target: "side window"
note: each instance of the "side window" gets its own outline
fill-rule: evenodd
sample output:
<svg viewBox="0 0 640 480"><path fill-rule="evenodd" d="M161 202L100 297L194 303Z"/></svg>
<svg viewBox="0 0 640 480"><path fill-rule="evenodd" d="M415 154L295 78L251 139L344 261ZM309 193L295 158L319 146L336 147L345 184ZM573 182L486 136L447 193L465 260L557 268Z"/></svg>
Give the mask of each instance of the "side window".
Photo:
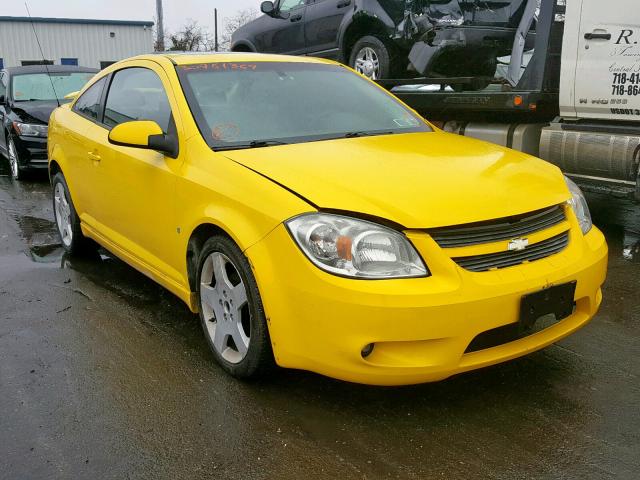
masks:
<svg viewBox="0 0 640 480"><path fill-rule="evenodd" d="M98 120L100 109L100 102L104 86L106 81L106 76L94 84L81 95L74 105L73 110L82 115L92 120Z"/></svg>
<svg viewBox="0 0 640 480"><path fill-rule="evenodd" d="M281 1L278 8L282 12L286 12L305 4L305 0L281 0Z"/></svg>
<svg viewBox="0 0 640 480"><path fill-rule="evenodd" d="M171 108L163 84L155 72L145 68L134 67L117 71L114 76L108 93L105 107L104 122L107 126L113 127L124 122L136 120L151 120L156 122L164 132L168 133L171 116Z"/></svg>

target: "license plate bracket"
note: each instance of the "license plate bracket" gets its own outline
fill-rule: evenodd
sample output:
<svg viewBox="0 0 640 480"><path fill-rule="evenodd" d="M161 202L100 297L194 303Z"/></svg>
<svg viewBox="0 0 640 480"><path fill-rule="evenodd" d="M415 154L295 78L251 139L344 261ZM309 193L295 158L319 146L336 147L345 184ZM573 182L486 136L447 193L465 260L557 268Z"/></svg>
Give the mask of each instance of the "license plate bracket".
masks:
<svg viewBox="0 0 640 480"><path fill-rule="evenodd" d="M577 282L573 281L568 283L552 286L543 290L526 295L521 298L520 313L519 324L526 330L531 329L539 318L545 315L554 314L557 322L569 316L573 313L574 305L574 299Z"/></svg>

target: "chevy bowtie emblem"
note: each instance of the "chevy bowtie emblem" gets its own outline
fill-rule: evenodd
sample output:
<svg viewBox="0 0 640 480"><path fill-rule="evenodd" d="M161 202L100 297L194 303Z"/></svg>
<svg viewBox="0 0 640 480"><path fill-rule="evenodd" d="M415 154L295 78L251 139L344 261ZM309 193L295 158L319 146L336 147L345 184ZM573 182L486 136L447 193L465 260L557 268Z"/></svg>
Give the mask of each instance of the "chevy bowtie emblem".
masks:
<svg viewBox="0 0 640 480"><path fill-rule="evenodd" d="M508 245L508 250L511 251L521 251L525 249L529 244L529 242L528 238L518 238L510 241Z"/></svg>

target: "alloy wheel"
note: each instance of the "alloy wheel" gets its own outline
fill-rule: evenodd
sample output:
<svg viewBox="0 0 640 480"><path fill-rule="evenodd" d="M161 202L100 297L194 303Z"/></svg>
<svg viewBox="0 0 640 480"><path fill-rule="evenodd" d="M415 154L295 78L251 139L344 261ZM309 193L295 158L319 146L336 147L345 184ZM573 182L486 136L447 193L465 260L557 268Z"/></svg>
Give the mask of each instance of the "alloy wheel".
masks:
<svg viewBox="0 0 640 480"><path fill-rule="evenodd" d="M206 328L214 348L219 355L227 361L234 364L241 362L247 354L249 348L251 324L246 287L239 273L238 269L228 257L219 252L212 252L203 263L200 278L200 302Z"/></svg>
<svg viewBox="0 0 640 480"><path fill-rule="evenodd" d="M363 47L356 56L355 65L355 70L365 76L373 80L379 79L380 71L380 64L378 56L374 49L370 47Z"/></svg>
<svg viewBox="0 0 640 480"><path fill-rule="evenodd" d="M10 139L8 143L8 156L11 172L12 178L17 179L19 176L19 169L17 153L13 140Z"/></svg>
<svg viewBox="0 0 640 480"><path fill-rule="evenodd" d="M62 183L57 183L54 190L54 206L56 223L63 243L67 248L72 244L73 237L71 214L71 209Z"/></svg>

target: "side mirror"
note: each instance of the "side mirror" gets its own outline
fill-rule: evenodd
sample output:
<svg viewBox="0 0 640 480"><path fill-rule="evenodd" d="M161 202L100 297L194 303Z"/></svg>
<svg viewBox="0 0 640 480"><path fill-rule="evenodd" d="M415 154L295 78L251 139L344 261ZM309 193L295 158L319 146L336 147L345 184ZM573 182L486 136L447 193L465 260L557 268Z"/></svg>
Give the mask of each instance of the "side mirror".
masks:
<svg viewBox="0 0 640 480"><path fill-rule="evenodd" d="M263 1L261 4L261 12L269 16L274 16L275 14L275 7L273 1Z"/></svg>
<svg viewBox="0 0 640 480"><path fill-rule="evenodd" d="M114 127L108 135L108 139L111 144L135 148L156 150L172 158L177 158L178 154L178 141L177 136L163 133L161 128L156 122L143 120L145 121L131 121L122 123Z"/></svg>

